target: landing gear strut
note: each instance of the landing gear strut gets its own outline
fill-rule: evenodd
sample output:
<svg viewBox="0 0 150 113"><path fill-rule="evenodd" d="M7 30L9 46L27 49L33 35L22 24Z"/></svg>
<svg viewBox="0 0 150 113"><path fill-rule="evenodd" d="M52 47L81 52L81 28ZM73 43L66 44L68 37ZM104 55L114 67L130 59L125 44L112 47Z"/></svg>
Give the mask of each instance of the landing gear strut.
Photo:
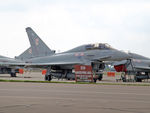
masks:
<svg viewBox="0 0 150 113"><path fill-rule="evenodd" d="M47 81L51 81L52 79L51 71L51 67L50 66L47 70L47 72L45 76L45 80Z"/></svg>
<svg viewBox="0 0 150 113"><path fill-rule="evenodd" d="M45 80L47 81L51 81L52 80L52 76L50 75L45 75Z"/></svg>
<svg viewBox="0 0 150 113"><path fill-rule="evenodd" d="M10 73L11 77L16 77L16 73L11 73L11 75Z"/></svg>
<svg viewBox="0 0 150 113"><path fill-rule="evenodd" d="M94 83L96 83L97 79L98 78L93 78Z"/></svg>

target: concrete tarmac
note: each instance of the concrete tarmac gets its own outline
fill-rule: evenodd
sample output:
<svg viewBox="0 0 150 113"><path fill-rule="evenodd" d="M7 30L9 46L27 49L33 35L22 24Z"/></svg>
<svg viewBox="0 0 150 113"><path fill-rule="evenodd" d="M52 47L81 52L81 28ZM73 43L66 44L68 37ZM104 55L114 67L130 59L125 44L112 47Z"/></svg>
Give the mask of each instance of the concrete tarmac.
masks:
<svg viewBox="0 0 150 113"><path fill-rule="evenodd" d="M83 84L66 84L44 83L18 83L0 82L0 113L55 113L150 113L150 87L146 86L116 86L105 85Z"/></svg>

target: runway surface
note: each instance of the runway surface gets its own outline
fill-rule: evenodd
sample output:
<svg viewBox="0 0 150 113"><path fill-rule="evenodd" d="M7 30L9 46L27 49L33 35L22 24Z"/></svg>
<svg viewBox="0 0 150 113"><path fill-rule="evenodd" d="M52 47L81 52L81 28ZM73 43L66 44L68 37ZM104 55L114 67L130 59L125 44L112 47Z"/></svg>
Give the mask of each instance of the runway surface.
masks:
<svg viewBox="0 0 150 113"><path fill-rule="evenodd" d="M87 84L65 84L43 83L18 83L0 82L0 113L55 113L150 113L150 87L146 86L114 86Z"/></svg>

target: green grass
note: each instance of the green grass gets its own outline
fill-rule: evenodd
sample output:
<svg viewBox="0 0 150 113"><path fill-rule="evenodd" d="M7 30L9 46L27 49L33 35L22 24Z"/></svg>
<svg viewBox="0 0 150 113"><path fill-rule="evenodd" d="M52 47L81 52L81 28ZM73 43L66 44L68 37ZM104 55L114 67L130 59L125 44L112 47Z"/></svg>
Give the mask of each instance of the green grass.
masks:
<svg viewBox="0 0 150 113"><path fill-rule="evenodd" d="M23 82L36 83L71 83L69 82L61 82L57 81L59 82L55 81L39 81L25 80L6 80L0 79L0 82Z"/></svg>
<svg viewBox="0 0 150 113"><path fill-rule="evenodd" d="M146 83L138 83L140 84L136 83L95 83L81 82L69 82L55 81L38 81L24 80L6 80L0 79L0 82L18 82L33 83L53 83L68 84L88 84L103 85L116 85L131 86L150 86L150 84Z"/></svg>
<svg viewBox="0 0 150 113"><path fill-rule="evenodd" d="M105 85L116 85L129 86L150 86L150 84L146 83L98 83L96 84Z"/></svg>

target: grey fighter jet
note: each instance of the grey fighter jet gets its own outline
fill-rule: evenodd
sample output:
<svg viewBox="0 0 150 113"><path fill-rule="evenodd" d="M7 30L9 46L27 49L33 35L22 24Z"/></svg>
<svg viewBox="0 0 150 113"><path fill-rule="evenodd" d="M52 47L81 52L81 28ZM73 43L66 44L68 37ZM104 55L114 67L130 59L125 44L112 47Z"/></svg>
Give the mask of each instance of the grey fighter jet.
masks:
<svg viewBox="0 0 150 113"><path fill-rule="evenodd" d="M0 56L0 74L10 74L12 78L13 77L16 77L16 73L19 73L20 68L19 66L20 62L22 65L24 62L20 60L17 60L13 58L9 58L4 56ZM10 64L18 64L18 66L16 65L17 66L13 66Z"/></svg>
<svg viewBox="0 0 150 113"><path fill-rule="evenodd" d="M113 63L114 67L117 72L125 72L125 76L122 77L123 81L126 81L126 75L134 75L134 80L138 82L140 82L144 79L150 79L150 58L148 58L138 54L129 52L128 54L132 57L131 60L125 60Z"/></svg>
<svg viewBox="0 0 150 113"><path fill-rule="evenodd" d="M53 51L50 49L49 48L40 38L32 29L28 27L27 29L26 27L26 32L27 32L31 47L30 47L21 54L20 55L15 57L15 59L2 56L0 56L0 74L10 74L12 78L13 77L16 77L16 73L19 73L19 69L24 67L23 66L25 65L24 62L25 61L28 59L31 59L35 57L38 57L50 55L55 53L55 51ZM17 65L14 65L15 64Z"/></svg>
<svg viewBox="0 0 150 113"><path fill-rule="evenodd" d="M93 70L93 74L98 75L102 73L100 71L104 69L104 61L118 61L130 58L130 55L127 54L111 47L110 45L102 43L98 43L96 44L92 44L82 45L68 51L61 53L56 53L52 55L43 57L33 58L28 60L27 63L28 63L27 65L31 67L46 68L47 70L47 72L44 79L49 81L51 80L53 76L59 78L70 78L75 77L74 72L74 65L80 64L83 65L91 65Z"/></svg>

